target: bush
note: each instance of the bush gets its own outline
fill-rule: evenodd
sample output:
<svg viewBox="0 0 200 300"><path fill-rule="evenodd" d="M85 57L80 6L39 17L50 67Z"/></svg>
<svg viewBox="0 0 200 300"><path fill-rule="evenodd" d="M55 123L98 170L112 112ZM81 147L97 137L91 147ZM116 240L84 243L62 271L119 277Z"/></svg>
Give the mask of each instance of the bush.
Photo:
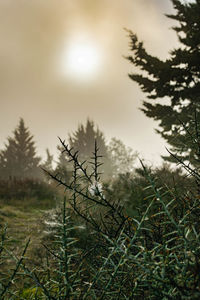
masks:
<svg viewBox="0 0 200 300"><path fill-rule="evenodd" d="M167 178L168 183L162 186L162 176L174 172L167 170L151 171L142 164L139 174L137 183L141 182L143 187L136 190L138 204L142 203L136 214L132 210L132 215L127 215L124 198L126 194L125 187L128 187L127 196L133 188L130 200L134 196L135 182L128 177L120 177L118 183L113 184L110 190L100 180L100 176L98 172L99 160L98 150L96 144L92 160L92 169L89 174L85 165L79 162L77 153L73 153L63 141L63 146L70 161L74 163L73 178L71 182L65 182L62 178L49 174L56 182L68 191L64 199L62 208L53 217L49 217L46 223L50 233L43 246L46 251L46 257L37 268L31 268L27 259L17 258L9 251L10 257L16 261L13 275L5 277L1 286L0 295L4 292L4 299L17 299L12 295L19 295L20 299L26 299L28 293L34 299L192 299L200 299L200 227L199 223L200 211L200 175L197 169L193 169L188 165L182 164L190 178L187 180L188 188L181 188L185 178L174 173L174 177L181 184L173 184L173 180ZM17 290L14 278L21 278L29 283L23 291ZM83 232L87 240L85 244L77 240ZM124 187L120 195L119 190L122 183ZM7 251L2 241L2 250ZM36 287L40 295L35 294ZM142 195L142 201L138 198ZM116 193L112 192L115 187ZM80 229L80 219L82 223ZM155 178L159 174L159 178Z"/></svg>
<svg viewBox="0 0 200 300"><path fill-rule="evenodd" d="M54 199L57 193L54 187L49 184L45 182L33 179L21 179L10 178L9 180L5 180L1 179L0 182L0 199L5 199L9 200L12 199L16 199L20 200L34 198L39 200L46 199Z"/></svg>

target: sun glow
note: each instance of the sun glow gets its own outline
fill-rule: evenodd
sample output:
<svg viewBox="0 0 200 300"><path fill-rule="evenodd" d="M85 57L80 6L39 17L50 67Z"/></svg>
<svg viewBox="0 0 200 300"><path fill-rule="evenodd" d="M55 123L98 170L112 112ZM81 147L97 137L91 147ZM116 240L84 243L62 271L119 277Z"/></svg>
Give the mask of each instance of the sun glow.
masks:
<svg viewBox="0 0 200 300"><path fill-rule="evenodd" d="M82 79L80 80L90 79L94 77L97 73L100 65L100 55L99 50L96 46L96 45L89 41L85 40L74 40L69 43L65 46L61 60L62 73L75 79Z"/></svg>

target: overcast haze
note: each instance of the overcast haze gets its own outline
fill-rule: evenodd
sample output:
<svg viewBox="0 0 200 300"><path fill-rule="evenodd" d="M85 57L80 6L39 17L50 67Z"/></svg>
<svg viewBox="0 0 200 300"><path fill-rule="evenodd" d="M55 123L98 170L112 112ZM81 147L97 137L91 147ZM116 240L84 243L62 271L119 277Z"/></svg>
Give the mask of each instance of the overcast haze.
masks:
<svg viewBox="0 0 200 300"><path fill-rule="evenodd" d="M137 85L128 78L128 73L134 70L132 66L122 57L129 54L129 40L124 28L130 29L137 33L139 38L144 41L145 46L153 54L163 58L167 57L168 51L176 45L177 41L176 34L169 28L174 24L163 15L172 11L172 6L170 0L45 0L0 0L0 101L1 105L0 116L0 147L2 148L6 140L18 123L20 116L24 118L26 124L34 136L39 154L43 155L46 147L55 155L58 142L57 137L65 138L77 128L78 124L86 122L87 117L91 118L105 134L107 142L112 137L120 138L126 145L138 151L146 159L157 162L161 153L165 153L164 142L159 135L154 133L156 123L148 118L138 109L145 98ZM69 64L74 61L70 56L69 51L76 51L77 45L84 44L88 45L91 60L91 69L79 73L76 66Z"/></svg>

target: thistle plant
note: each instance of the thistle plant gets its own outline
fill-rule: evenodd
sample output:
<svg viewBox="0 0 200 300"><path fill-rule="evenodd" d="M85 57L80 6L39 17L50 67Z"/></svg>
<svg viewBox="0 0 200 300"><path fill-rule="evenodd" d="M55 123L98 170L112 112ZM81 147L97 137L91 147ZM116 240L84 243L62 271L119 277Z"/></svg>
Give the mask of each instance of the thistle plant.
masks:
<svg viewBox="0 0 200 300"><path fill-rule="evenodd" d="M8 256L16 262L7 278L1 273L0 284L0 299L49 299L53 300L80 299L164 299L200 299L200 228L199 224L200 210L200 176L198 168L194 169L177 157L177 161L185 170L185 176L190 176L193 183L191 190L181 194L176 192L176 188L170 188L160 185L158 181L141 160L143 173L148 183L146 187L147 195L143 200L143 204L136 215L132 217L126 214L126 202L122 199L116 201L114 197L108 196L99 171L102 157L98 153L97 143L95 143L91 161L87 162L80 162L78 153L66 145L64 141L60 140L63 152L67 155L69 163L73 165L73 172L71 182L67 181L58 174L52 174L47 172L52 179L65 189L65 196L59 210L45 220L46 236L41 246L47 252L40 266L30 267L28 254L24 260L29 241L26 245L21 257L15 255L6 247L5 230L2 234L0 250L1 262ZM27 288L17 289L17 278L23 278ZM198 143L196 158L199 159L199 136L196 132L194 143ZM82 233L86 240L84 244L80 243ZM177 154L172 154L175 159ZM89 163L91 168L86 168Z"/></svg>
<svg viewBox="0 0 200 300"><path fill-rule="evenodd" d="M141 161L144 173L150 185L146 188L152 191L146 199L146 208L138 219L125 216L123 209L114 199L110 202L106 199L98 170L98 149L96 143L92 159L93 172L88 174L85 162L79 163L77 152L73 153L73 149L69 149L65 142L61 141L64 150L69 156L69 161L73 161L74 165L73 179L69 185L57 176L49 175L67 190L71 192L70 205L96 235L96 242L99 247L98 264L88 265L89 277L88 286L84 291L83 299L165 299L198 299L200 295L199 282L199 253L200 249L198 217L200 210L198 189L196 195L188 193L178 199L174 191L158 186L156 180L150 174ZM199 183L198 171L187 168L190 175L194 176L198 187Z"/></svg>
<svg viewBox="0 0 200 300"><path fill-rule="evenodd" d="M66 191L70 192L69 200L69 204L72 208L85 222L89 226L94 229L99 233L117 237L121 229L126 222L126 218L123 213L123 208L113 199L112 201L108 201L104 195L103 190L103 186L100 175L99 168L102 164L99 160L103 157L98 154L99 149L98 149L96 141L95 142L93 155L90 162L88 162L92 167L90 173L87 169L87 161L80 162L79 159L78 151L75 151L67 145L60 139L62 147L62 152L67 155L69 163L73 162L74 167L73 172L72 179L70 183L65 182L59 174L55 175L47 172L51 178L57 182L57 184L63 186Z"/></svg>
<svg viewBox="0 0 200 300"><path fill-rule="evenodd" d="M1 265L0 274L0 299L15 299L16 295L16 283L19 279L18 273L25 257L30 240L28 240L24 248L20 257L16 259L10 251L9 248L8 244L9 240L7 236L7 226L5 226L1 233L0 246L0 267ZM12 260L13 264L15 265L11 268L10 268L8 272L6 272L5 267L5 262L7 262L7 260Z"/></svg>

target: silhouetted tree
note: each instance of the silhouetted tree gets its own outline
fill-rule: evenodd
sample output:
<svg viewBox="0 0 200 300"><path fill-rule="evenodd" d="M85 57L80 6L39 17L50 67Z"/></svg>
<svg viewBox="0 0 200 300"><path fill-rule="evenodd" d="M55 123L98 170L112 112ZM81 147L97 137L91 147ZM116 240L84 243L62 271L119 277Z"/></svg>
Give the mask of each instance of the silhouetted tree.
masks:
<svg viewBox="0 0 200 300"><path fill-rule="evenodd" d="M88 119L86 124L85 126L81 124L75 132L71 135L69 135L69 143L70 147L73 147L75 151L79 150L79 156L82 161L90 161L93 153L94 153L94 149L95 141L96 139L97 146L99 150L98 154L102 156L101 160L103 164L101 168L100 169L102 170L103 174L102 174L104 178L109 177L112 173L112 168L113 168L111 160L109 154L108 148L106 144L104 134L97 128L95 128L94 122Z"/></svg>
<svg viewBox="0 0 200 300"><path fill-rule="evenodd" d="M33 140L33 136L29 132L28 128L25 127L24 120L21 118L17 127L14 131L14 137L8 137L7 143L5 145L5 149L2 150L0 154L0 177L4 179L14 178L18 179L35 178L41 178L41 171L39 167L40 159L36 154L35 144Z"/></svg>
<svg viewBox="0 0 200 300"><path fill-rule="evenodd" d="M107 154L107 149L105 141L104 135L99 129L94 127L94 122L88 119L86 124L85 126L81 124L78 128L73 134L69 135L69 145L80 152L80 154L83 159L87 159L91 157L92 152L94 152L94 144L95 140L96 140L98 147L100 151L100 154L106 156Z"/></svg>
<svg viewBox="0 0 200 300"><path fill-rule="evenodd" d="M50 172L54 171L53 170L53 155L51 155L49 149L46 149L46 160L42 163L41 167L42 165L42 168Z"/></svg>
<svg viewBox="0 0 200 300"><path fill-rule="evenodd" d="M45 161L41 164L41 168L46 171L53 173L54 169L53 164L53 158L54 158L52 154L50 154L50 152L48 148L46 150L46 157ZM50 183L50 179L48 175L47 176L46 172L44 172L43 175L45 179L45 182L46 180L49 184Z"/></svg>
<svg viewBox="0 0 200 300"><path fill-rule="evenodd" d="M54 171L52 173L56 175L59 175L59 177L64 179L67 182L69 182L73 173L73 164L69 162L69 159L66 154L62 152L63 150L62 146L58 145L59 154L56 167Z"/></svg>
<svg viewBox="0 0 200 300"><path fill-rule="evenodd" d="M135 66L139 68L142 72L129 75L132 80L138 83L144 93L146 93L149 101L144 101L142 111L149 117L159 121L159 125L162 129L157 131L171 146L171 150L186 160L190 160L193 165L200 164L197 159L196 150L191 141L195 138L200 138L196 134L200 125L198 122L198 113L200 110L200 21L200 0L196 0L191 2L185 2L178 0L171 0L175 10L175 15L167 15L168 18L178 21L178 25L172 28L177 33L180 44L180 46L172 50L168 59L162 60L149 54L144 47L142 42L140 42L135 34L129 31L129 35L131 40L130 44L133 55L128 57L129 61ZM174 157L164 157L172 162ZM169 104L165 104L167 98L171 101ZM162 104L157 101L163 99L165 102ZM195 111L197 118L193 123Z"/></svg>
<svg viewBox="0 0 200 300"><path fill-rule="evenodd" d="M100 168L102 172L102 178L108 178L112 173L112 163L109 154L108 148L106 144L104 134L97 128L95 128L94 122L88 119L85 126L83 124L79 125L77 130L73 134L69 134L68 141L69 147L74 149L72 151L78 151L79 158L81 162L85 161L90 162L94 152L95 144L96 139L97 147L99 148L98 155L102 156L101 161L104 164ZM69 178L70 173L73 169L73 166L69 163L67 158L66 153L62 153L62 147L58 145L58 148L61 152L58 161L56 172L62 175L66 178ZM88 164L88 168L92 167L92 165Z"/></svg>

